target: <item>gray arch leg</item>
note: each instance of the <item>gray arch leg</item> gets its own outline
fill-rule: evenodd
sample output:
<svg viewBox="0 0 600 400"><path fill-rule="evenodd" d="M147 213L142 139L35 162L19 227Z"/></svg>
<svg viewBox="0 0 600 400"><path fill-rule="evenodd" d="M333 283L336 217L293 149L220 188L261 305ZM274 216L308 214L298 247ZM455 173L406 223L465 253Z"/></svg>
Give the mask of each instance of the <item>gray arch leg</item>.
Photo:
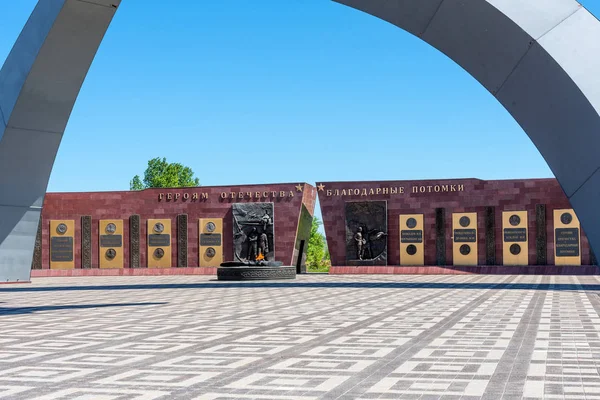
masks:
<svg viewBox="0 0 600 400"><path fill-rule="evenodd" d="M40 0L0 71L0 282L29 281L36 232L49 177L60 142L75 101L92 61L116 10L112 5L120 2L113 0Z"/></svg>
<svg viewBox="0 0 600 400"><path fill-rule="evenodd" d="M460 65L484 86L507 110L521 126L539 150L558 180L576 212L596 254L600 254L600 156L600 56L600 22L575 0L530 0L524 1L500 0L334 0L340 3L358 9L387 21L415 35L440 50Z"/></svg>

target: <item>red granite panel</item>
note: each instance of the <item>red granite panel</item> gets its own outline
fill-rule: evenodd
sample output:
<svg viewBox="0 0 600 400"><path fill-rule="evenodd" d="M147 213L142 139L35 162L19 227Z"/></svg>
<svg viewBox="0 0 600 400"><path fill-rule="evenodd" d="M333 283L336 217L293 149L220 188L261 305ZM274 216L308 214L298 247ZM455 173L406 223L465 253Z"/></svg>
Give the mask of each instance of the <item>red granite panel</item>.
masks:
<svg viewBox="0 0 600 400"><path fill-rule="evenodd" d="M188 265L193 268L198 266L199 231L198 218L223 218L224 222L223 230L224 258L228 260L232 259L233 253L232 239L233 233L231 205L237 202L274 202L276 241L275 258L289 264L292 260L296 231L301 208L303 203L313 211L316 200L316 189L312 186L305 183L303 193L299 192L295 184L280 184L206 187L179 189L150 189L142 191L79 193L48 193L45 199L42 214L43 221L42 232L42 269L49 269L49 221L55 219L75 219L75 268L81 268L81 215L92 215L93 270L99 266L98 232L100 219L124 219L124 260L125 268L129 268L129 217L134 214L140 214L140 266L147 266L146 246L147 220L154 218L166 218L172 220L172 264L174 268L177 264L177 251L176 218L178 214L188 214ZM150 274L161 274L153 270ZM198 198L194 198L194 194L198 194ZM115 274L114 270L108 274Z"/></svg>
<svg viewBox="0 0 600 400"><path fill-rule="evenodd" d="M342 266L346 263L345 256L345 226L344 203L350 201L385 200L388 206L388 265L399 265L399 233L398 226L399 214L424 213L425 230L424 234L425 256L425 264L431 266L436 264L435 208L444 208L446 212L446 261L449 266L453 262L451 241L452 223L452 213L461 212L478 212L478 260L480 265L485 265L485 208L489 206L495 207L496 264L501 265L503 261L502 224L502 211L526 210L528 214L529 242L528 251L530 264L536 264L536 229L535 212L536 204L545 204L547 208L547 259L549 266L554 263L553 209L571 208L568 199L555 179L538 179L486 181L475 179L462 179L458 180L445 180L365 182L324 182L317 185L319 198L327 240L333 266ZM590 264L589 242L582 231L582 265ZM391 188L395 188L398 193L391 193ZM465 190L458 190L460 184ZM404 188L403 192L398 188Z"/></svg>

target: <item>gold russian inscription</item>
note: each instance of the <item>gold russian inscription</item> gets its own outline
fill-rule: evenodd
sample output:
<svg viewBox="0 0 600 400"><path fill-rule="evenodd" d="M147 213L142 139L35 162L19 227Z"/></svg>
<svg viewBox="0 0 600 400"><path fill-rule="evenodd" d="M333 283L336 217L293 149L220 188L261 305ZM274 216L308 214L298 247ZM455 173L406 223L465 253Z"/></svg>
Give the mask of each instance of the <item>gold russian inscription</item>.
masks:
<svg viewBox="0 0 600 400"><path fill-rule="evenodd" d="M382 192L384 195L388 195L389 193L389 189L388 187L384 187Z"/></svg>
<svg viewBox="0 0 600 400"><path fill-rule="evenodd" d="M326 189L326 195L327 197L331 197L333 193L332 194L332 190L328 189L327 191Z"/></svg>
<svg viewBox="0 0 600 400"><path fill-rule="evenodd" d="M167 193L167 200L172 200L173 196L172 193Z"/></svg>
<svg viewBox="0 0 600 400"><path fill-rule="evenodd" d="M208 199L209 195L208 193L202 193L202 199Z"/></svg>
<svg viewBox="0 0 600 400"><path fill-rule="evenodd" d="M192 198L192 200L198 200L199 196L198 197L198 193L193 193Z"/></svg>
<svg viewBox="0 0 600 400"><path fill-rule="evenodd" d="M280 191L279 196L280 197L285 197L285 191Z"/></svg>

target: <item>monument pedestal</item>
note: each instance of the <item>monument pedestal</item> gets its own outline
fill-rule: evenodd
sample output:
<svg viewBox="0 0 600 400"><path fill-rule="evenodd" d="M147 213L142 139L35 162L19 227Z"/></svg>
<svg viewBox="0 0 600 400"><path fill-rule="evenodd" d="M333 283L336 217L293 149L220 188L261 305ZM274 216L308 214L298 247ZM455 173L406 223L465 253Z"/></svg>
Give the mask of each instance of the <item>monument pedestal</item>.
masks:
<svg viewBox="0 0 600 400"><path fill-rule="evenodd" d="M217 274L218 280L231 281L256 280L271 280L292 279L296 279L296 267L290 266L237 266L233 267L221 267L217 269Z"/></svg>

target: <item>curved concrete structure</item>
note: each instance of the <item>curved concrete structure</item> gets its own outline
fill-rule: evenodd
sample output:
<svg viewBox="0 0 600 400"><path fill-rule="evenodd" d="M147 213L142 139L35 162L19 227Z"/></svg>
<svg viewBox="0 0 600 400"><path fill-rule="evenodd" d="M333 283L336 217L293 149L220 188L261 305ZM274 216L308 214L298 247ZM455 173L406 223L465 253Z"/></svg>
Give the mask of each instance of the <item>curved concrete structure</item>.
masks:
<svg viewBox="0 0 600 400"><path fill-rule="evenodd" d="M595 209L600 202L600 161L596 151L600 146L600 22L575 0L335 0L387 21L419 37L452 58L492 93L524 129L548 163L574 207L596 253L600 255L600 213ZM0 281L28 279L39 212L56 152L80 87L102 39L121 0L40 0L0 73Z"/></svg>

